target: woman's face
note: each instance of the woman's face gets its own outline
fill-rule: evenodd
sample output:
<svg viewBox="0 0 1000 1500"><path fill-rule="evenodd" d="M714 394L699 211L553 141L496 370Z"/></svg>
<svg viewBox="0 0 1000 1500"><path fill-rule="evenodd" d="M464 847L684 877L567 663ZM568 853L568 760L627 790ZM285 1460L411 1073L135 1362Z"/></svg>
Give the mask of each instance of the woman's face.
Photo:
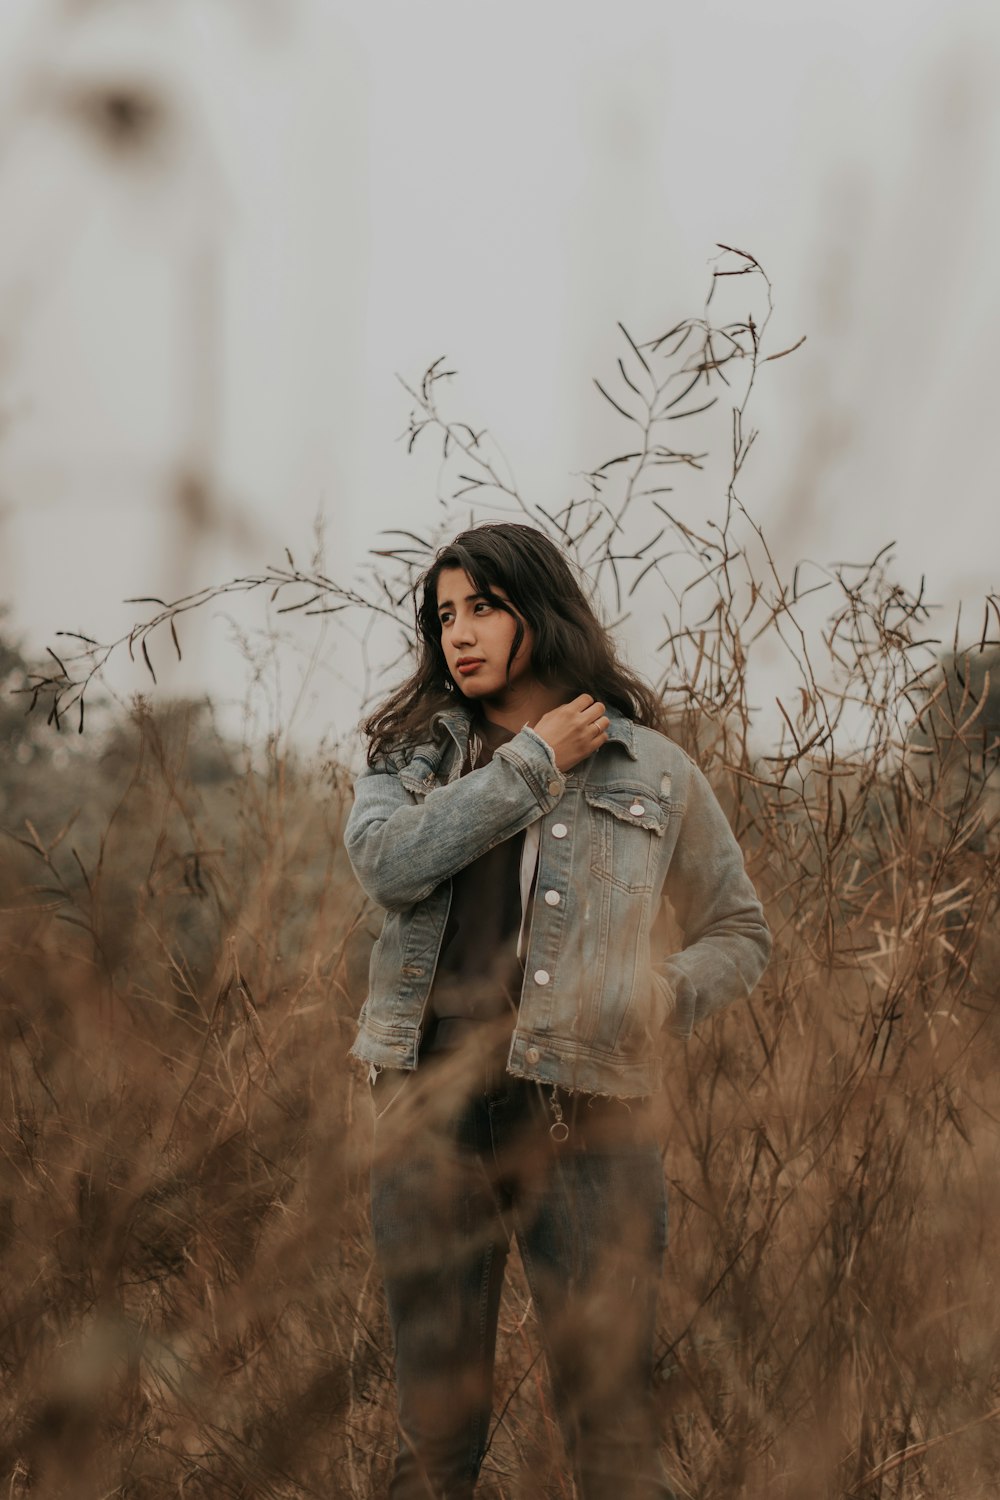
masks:
<svg viewBox="0 0 1000 1500"><path fill-rule="evenodd" d="M441 632L441 643L448 669L456 685L467 699L484 700L502 697L515 685L531 679L532 632L526 622L518 615L525 635L508 673L508 662L516 628L515 616L490 604L477 589L462 568L446 567L441 570L437 583L437 606ZM492 593L506 599L504 591L496 586Z"/></svg>

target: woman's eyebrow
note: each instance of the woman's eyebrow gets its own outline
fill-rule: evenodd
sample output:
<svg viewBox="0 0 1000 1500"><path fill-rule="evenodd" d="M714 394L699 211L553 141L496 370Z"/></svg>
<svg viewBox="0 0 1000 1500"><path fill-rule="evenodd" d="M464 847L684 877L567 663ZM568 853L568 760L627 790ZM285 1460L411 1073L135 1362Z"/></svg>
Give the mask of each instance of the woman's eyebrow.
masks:
<svg viewBox="0 0 1000 1500"><path fill-rule="evenodd" d="M475 592L467 595L463 601L467 603L479 600L488 600L488 595L482 592ZM452 600L448 600L438 602L437 611L440 614L443 610L455 607Z"/></svg>

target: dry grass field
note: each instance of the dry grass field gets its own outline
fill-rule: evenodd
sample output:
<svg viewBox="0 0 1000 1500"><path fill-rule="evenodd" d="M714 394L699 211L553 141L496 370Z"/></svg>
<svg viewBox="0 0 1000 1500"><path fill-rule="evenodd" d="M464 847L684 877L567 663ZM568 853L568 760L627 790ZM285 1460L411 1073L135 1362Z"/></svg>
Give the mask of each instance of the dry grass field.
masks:
<svg viewBox="0 0 1000 1500"><path fill-rule="evenodd" d="M38 776L36 816L5 841L0 965L4 1039L0 1211L3 1251L3 1493L12 1496L367 1496L379 1493L394 1440L388 1337L367 1233L365 1171L371 1136L366 1087L345 1061L377 918L353 883L339 840L350 784L334 767L306 768L274 756L263 769L240 768L191 712L143 713L98 758ZM1000 1355L995 1278L1000 1239L997 846L983 822L989 782L971 776L965 809L954 813L954 776L928 788L898 768L830 780L835 813L824 821L820 786L803 799L729 772L702 750L732 808L776 933L775 960L755 997L667 1053L661 1115L673 1224L657 1332L664 1446L680 1495L987 1498L1000 1486ZM503 1497L568 1495L524 1286L516 1274L504 1302L496 1426L482 1492ZM88 813L62 832L74 795Z"/></svg>
<svg viewBox="0 0 1000 1500"><path fill-rule="evenodd" d="M995 643L989 638L937 668L921 599L895 583L887 560L831 571L822 624L808 630L796 578L784 585L734 491L752 436L740 427L744 403L734 409L734 467L723 521L700 537L656 503L679 566L715 592L699 624L677 623L663 647L674 734L698 757L731 816L775 933L774 959L757 993L665 1052L659 1114L671 1208L670 1244L658 1318L658 1401L666 1462L679 1495L704 1500L993 1500L1000 1491L1000 962ZM395 1442L389 1342L367 1224L366 1173L372 1135L366 1084L346 1062L378 917L354 883L340 843L351 783L343 766L304 763L278 744L254 761L218 740L200 709L143 706L56 765L42 727L6 801L0 874L0 1225L1 1495L59 1500L283 1500L380 1495ZM480 1490L493 1500L570 1496L524 1282L516 1265L502 1305L495 1427ZM627 483L610 532L585 556L608 498L598 469L589 501L558 526L591 574L628 571L610 538L647 477L696 460L654 441L667 377L634 347L632 392L651 379L641 445L613 462ZM752 643L768 631L788 661L781 743L768 755L751 738L747 663ZM414 433L444 430L444 454L504 489L473 428L444 422L425 378ZM706 384L723 361L711 349L723 335L756 373L761 327L734 324L722 335L693 320ZM333 596L333 584L290 567L246 583ZM645 590L662 587L657 554L632 542L626 565ZM62 663L44 691L73 697L73 664Z"/></svg>

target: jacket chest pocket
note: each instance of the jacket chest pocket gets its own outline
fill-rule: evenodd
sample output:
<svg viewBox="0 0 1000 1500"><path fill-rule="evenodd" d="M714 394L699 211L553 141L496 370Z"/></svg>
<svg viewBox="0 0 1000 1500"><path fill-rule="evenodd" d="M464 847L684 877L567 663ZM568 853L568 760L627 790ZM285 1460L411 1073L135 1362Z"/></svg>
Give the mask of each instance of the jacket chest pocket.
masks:
<svg viewBox="0 0 1000 1500"><path fill-rule="evenodd" d="M585 786L584 793L588 808L592 873L628 893L643 893L653 888L660 839L665 831L668 814L659 800L646 789L618 785L614 786Z"/></svg>

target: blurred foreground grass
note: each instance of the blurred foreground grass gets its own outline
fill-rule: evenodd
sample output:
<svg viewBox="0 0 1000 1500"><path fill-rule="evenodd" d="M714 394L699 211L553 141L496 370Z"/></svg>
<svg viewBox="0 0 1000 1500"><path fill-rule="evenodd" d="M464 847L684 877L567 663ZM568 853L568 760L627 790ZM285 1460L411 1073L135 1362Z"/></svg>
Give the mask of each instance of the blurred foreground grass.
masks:
<svg viewBox="0 0 1000 1500"><path fill-rule="evenodd" d="M147 710L60 765L41 752L8 789L0 883L0 1006L4 1038L0 1165L3 1361L0 1493L14 1497L368 1496L382 1494L394 1442L390 1352L367 1226L366 1161L371 1136L365 1084L345 1061L378 918L354 883L340 843L350 780L338 767L300 764L275 752L255 768L216 738L201 710L176 707L154 716ZM895 769L840 775L826 817L704 744L700 754L731 811L776 933L775 960L757 994L669 1053L660 1108L673 1222L657 1332L664 1450L679 1495L713 1497L991 1497L1000 1492L1000 1355L995 1278L1000 1239L997 846L984 815L990 780L919 782ZM516 1268L502 1314L494 1436L480 1488L487 1497L569 1495L523 1282Z"/></svg>

